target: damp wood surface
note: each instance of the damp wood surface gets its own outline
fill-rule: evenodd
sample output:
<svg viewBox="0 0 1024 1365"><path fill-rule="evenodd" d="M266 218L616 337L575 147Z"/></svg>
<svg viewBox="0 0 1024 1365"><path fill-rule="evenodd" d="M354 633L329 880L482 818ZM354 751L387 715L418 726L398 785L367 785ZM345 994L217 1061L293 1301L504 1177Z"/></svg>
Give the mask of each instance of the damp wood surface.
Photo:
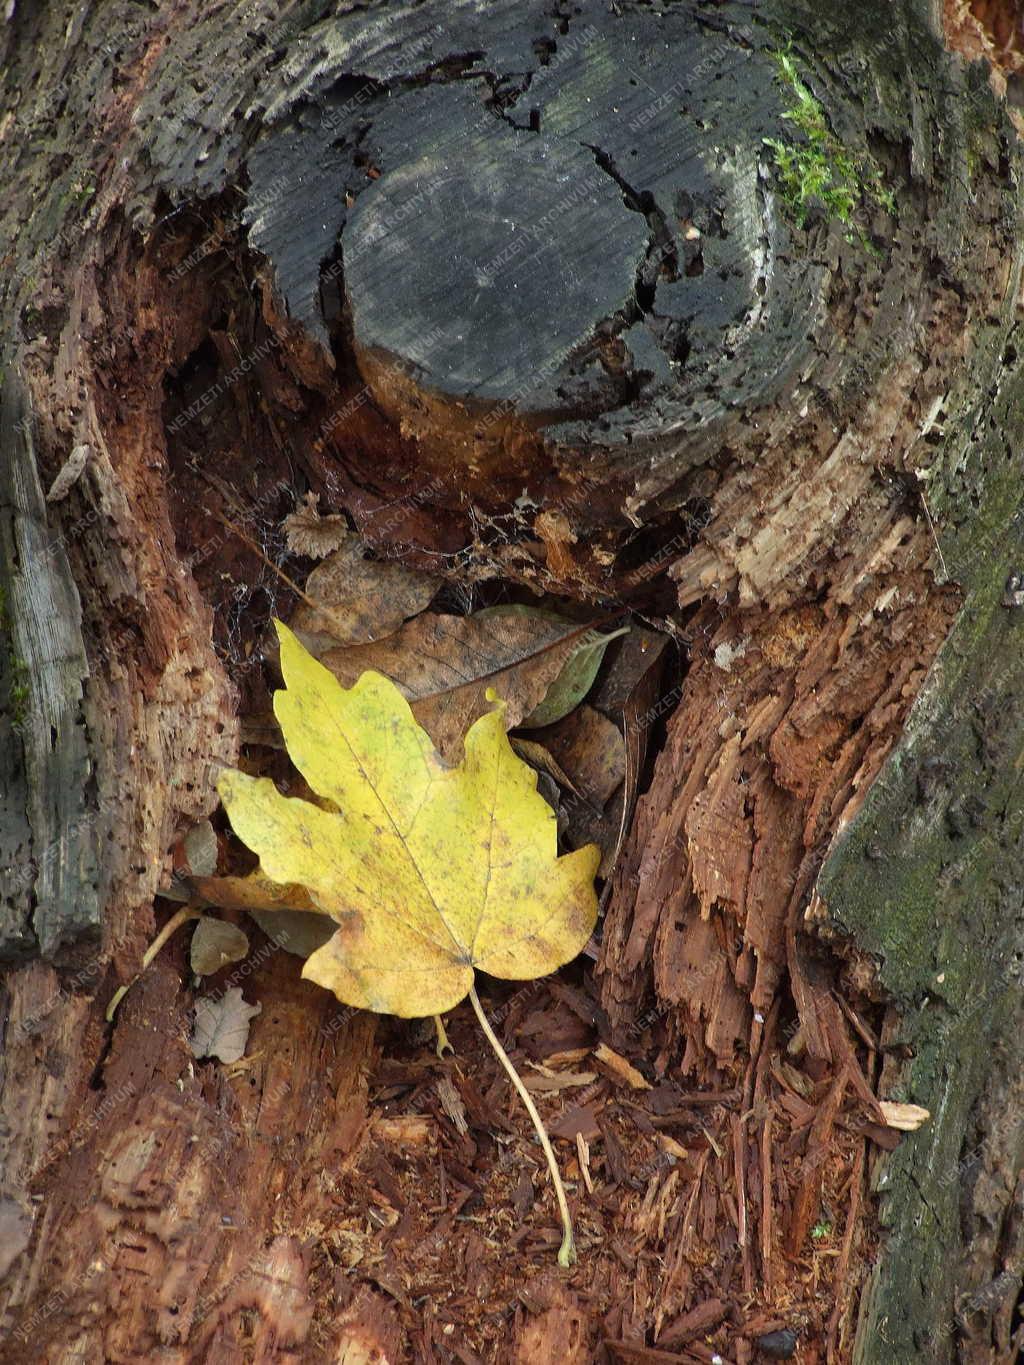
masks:
<svg viewBox="0 0 1024 1365"><path fill-rule="evenodd" d="M93 772L82 727L83 682L88 668L82 639L80 604L63 545L48 533L25 392L13 376L7 382L0 409L0 445L6 453L1 465L0 524L5 586L0 593L0 693L11 734L0 755L3 794L0 798L0 857L6 870L0 896L0 957L28 958L41 950L47 957L84 940L100 941L102 915L98 850L101 824L87 794Z"/></svg>
<svg viewBox="0 0 1024 1365"><path fill-rule="evenodd" d="M799 1362L1005 1359L1020 1286L1019 1111L1020 629L1006 582L1020 567L1021 290L1020 151L1006 105L1018 60L1008 55L994 82L946 52L925 3L629 6L262 4L227 14L189 5L77 7L55 0L4 18L0 127L5 146L0 523L3 648L3 1011L1 1359L116 1360L755 1361L766 1334L796 1331ZM196 1063L186 1045L194 996L182 945L167 950L106 1025L103 1010L163 921L174 840L214 808L213 774L238 758L239 723L267 710L266 622L293 599L265 561L289 563L279 525L309 489L382 556L439 575L457 596L496 579L672 623L676 640L644 714L645 787L609 890L598 962L521 989L487 984L485 1002L523 1066L567 1168L583 1257L570 1276L554 1274L554 1207L530 1133L462 1011L448 1021L456 1058L438 1062L429 1032L344 1011L256 934L249 960L213 979L263 1003L242 1064ZM898 212L866 194L853 232L819 212L803 231L786 210L761 139L788 136L775 53L789 45L865 182L877 171ZM971 57L1013 47L982 5L949 20ZM925 1104L934 1122L897 1144L877 1097ZM83 444L91 455L57 502L43 499Z"/></svg>

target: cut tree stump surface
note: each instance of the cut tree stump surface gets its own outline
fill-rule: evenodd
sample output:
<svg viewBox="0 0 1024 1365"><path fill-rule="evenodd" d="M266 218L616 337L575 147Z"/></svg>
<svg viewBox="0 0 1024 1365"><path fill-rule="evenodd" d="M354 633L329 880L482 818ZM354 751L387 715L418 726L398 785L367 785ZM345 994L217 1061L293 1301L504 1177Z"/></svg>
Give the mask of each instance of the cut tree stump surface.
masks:
<svg viewBox="0 0 1024 1365"><path fill-rule="evenodd" d="M809 361L815 331L824 323L825 264L798 259L789 249L789 227L768 181L761 137L785 130L769 31L681 6L660 14L595 12L554 51L541 4L507 10L502 5L475 20L468 5L445 16L446 50L470 53L447 65L423 16L400 36L357 21L331 39L331 67L366 73L363 86L347 75L337 95L320 64L298 78L285 122L271 130L247 161L256 204L252 240L269 255L291 314L326 342L325 303L341 283L355 354L376 398L434 456L501 465L533 430L593 467L598 452L640 474L640 461L673 461L673 477L713 433L731 427L736 407L771 401L783 380ZM274 188L297 158L309 193L301 212ZM375 41L387 50L389 78L371 58Z"/></svg>

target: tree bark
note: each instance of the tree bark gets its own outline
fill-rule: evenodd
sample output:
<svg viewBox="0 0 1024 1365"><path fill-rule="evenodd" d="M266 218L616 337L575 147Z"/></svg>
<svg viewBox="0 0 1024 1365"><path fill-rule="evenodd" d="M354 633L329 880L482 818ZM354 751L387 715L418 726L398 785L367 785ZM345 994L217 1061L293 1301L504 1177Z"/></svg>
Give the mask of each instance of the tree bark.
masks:
<svg viewBox="0 0 1024 1365"><path fill-rule="evenodd" d="M712 1331L729 1359L751 1361L765 1332L796 1329L806 1360L1007 1359L1022 1276L1020 1086L1021 673L1022 157L1014 128L985 71L947 52L926 0L635 5L263 3L223 6L10 5L3 30L4 328L0 336L0 699L4 1066L1 1091L4 1360L699 1360ZM586 1026L686 1099L685 1130L706 1137L639 1167L637 1153L675 1120L630 1129L625 1101L602 1108L590 1139L605 1161L586 1263L563 1283L535 1269L545 1241L510 1182L497 1138L521 1135L486 1084L458 1078L472 1128L452 1137L410 1037L326 999L262 939L239 979L264 1007L237 1068L194 1064L185 1045L193 995L179 950L160 957L107 1024L110 995L138 970L179 835L215 809L215 769L238 760L241 726L265 704L263 629L278 600L276 524L308 488L383 554L444 575L455 592L494 576L666 626L677 642L662 698L629 722L656 756L607 895L594 1000L583 983L549 985L571 1047ZM925 1105L932 1120L893 1149L875 1097ZM790 1275L807 1303L833 1296L787 1324ZM392 1092L410 1093L446 1139L415 1110L390 1112ZM823 1259L812 1235L827 1221L836 1238ZM532 1007L513 996L509 1025Z"/></svg>

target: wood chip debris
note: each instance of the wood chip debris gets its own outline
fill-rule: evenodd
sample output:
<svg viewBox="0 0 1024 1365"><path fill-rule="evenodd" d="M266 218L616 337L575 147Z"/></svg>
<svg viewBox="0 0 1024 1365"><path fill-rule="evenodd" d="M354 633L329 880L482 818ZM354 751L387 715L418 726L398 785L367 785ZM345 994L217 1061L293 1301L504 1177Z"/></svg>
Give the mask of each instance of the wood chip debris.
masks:
<svg viewBox="0 0 1024 1365"><path fill-rule="evenodd" d="M525 1077L524 1082L529 1091L539 1093L556 1092L566 1089L588 1086L598 1079L597 1072L556 1072L538 1063L529 1063L538 1074Z"/></svg>
<svg viewBox="0 0 1024 1365"><path fill-rule="evenodd" d="M469 1128L465 1107L457 1089L446 1075L437 1082L436 1091L444 1112L451 1120L460 1135L465 1135Z"/></svg>
<svg viewBox="0 0 1024 1365"><path fill-rule="evenodd" d="M920 1106L912 1104L888 1101L879 1101L887 1126L906 1132L912 1132L918 1129L931 1118L930 1111Z"/></svg>
<svg viewBox="0 0 1024 1365"><path fill-rule="evenodd" d="M652 1087L642 1074L625 1059L602 1042L593 1052L594 1059L611 1072L614 1078L637 1090L650 1090Z"/></svg>
<svg viewBox="0 0 1024 1365"><path fill-rule="evenodd" d="M400 1147L421 1147L431 1144L437 1135L436 1123L431 1116L410 1114L408 1115L384 1116L375 1118L371 1125L372 1134L382 1142Z"/></svg>
<svg viewBox="0 0 1024 1365"><path fill-rule="evenodd" d="M83 473L92 453L92 446L84 443L75 446L64 465L58 473L46 496L46 502L52 504L63 500Z"/></svg>
<svg viewBox="0 0 1024 1365"><path fill-rule="evenodd" d="M581 1176L588 1193L593 1195L594 1187L590 1169L590 1148L582 1132L577 1130L576 1137L576 1144L578 1160Z"/></svg>

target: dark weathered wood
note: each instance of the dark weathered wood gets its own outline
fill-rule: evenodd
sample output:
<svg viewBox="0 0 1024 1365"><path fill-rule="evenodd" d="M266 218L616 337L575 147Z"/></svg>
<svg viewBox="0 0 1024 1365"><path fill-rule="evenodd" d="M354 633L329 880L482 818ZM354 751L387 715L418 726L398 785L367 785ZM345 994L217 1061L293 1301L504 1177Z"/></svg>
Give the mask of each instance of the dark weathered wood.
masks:
<svg viewBox="0 0 1024 1365"><path fill-rule="evenodd" d="M9 369L0 396L0 781L0 962L37 955L52 960L60 949L100 935L106 879L101 892L101 846L109 815L98 803L83 713L83 687L88 671L81 631L81 610L63 539L49 529L37 465L31 405L15 368Z"/></svg>
<svg viewBox="0 0 1024 1365"><path fill-rule="evenodd" d="M811 361L814 335L824 327L825 268L790 251L790 231L766 177L760 139L785 131L770 51L780 33L739 13L714 19L684 5L659 14L588 13L545 65L523 53L550 39L541 9L498 10L466 33L467 56L447 66L438 61L437 34L418 21L375 33L390 58L384 72L356 27L295 85L287 119L272 129L247 162L260 209L253 240L269 255L292 314L324 340L328 321L317 298L318 281L341 291L357 360L379 403L420 441L422 453L446 470L457 460L481 500L505 471L535 478L556 469L570 490L582 471L618 486L620 498L653 499L735 431L737 408L772 402L782 383ZM310 194L300 206L279 188L297 159ZM434 61L429 85L419 72L427 42ZM444 27L449 45L460 37L458 11ZM728 143L714 139L727 116Z"/></svg>

